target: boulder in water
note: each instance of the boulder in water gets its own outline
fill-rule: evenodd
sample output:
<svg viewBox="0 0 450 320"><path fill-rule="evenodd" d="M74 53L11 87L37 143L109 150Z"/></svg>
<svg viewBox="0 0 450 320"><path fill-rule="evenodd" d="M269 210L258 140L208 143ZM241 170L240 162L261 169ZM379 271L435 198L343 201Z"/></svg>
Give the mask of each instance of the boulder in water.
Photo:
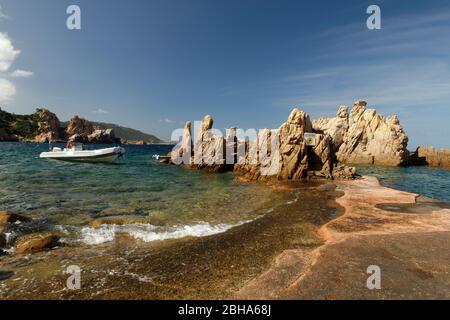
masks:
<svg viewBox="0 0 450 320"><path fill-rule="evenodd" d="M22 222L29 222L32 220L31 218L8 211L0 211L0 227L4 226L9 223Z"/></svg>
<svg viewBox="0 0 450 320"><path fill-rule="evenodd" d="M61 234L52 232L48 232L46 233L35 233L26 235L16 240L15 245L15 252L21 254L35 253L38 252L55 247L59 245L59 241L61 237Z"/></svg>

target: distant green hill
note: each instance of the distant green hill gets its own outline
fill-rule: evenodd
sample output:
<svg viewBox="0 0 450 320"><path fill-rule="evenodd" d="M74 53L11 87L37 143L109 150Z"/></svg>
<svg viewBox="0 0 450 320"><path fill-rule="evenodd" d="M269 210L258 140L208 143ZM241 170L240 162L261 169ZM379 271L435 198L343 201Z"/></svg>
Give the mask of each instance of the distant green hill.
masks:
<svg viewBox="0 0 450 320"><path fill-rule="evenodd" d="M99 122L89 121L95 127L102 130L107 129L114 129L114 134L116 138L120 138L121 140L136 141L144 141L149 144L164 143L166 142L153 135L144 133L138 130L126 127L121 126L116 124ZM62 127L67 127L68 122L61 122Z"/></svg>
<svg viewBox="0 0 450 320"><path fill-rule="evenodd" d="M121 126L115 124L98 122L91 122L92 124L100 129L114 129L114 135L122 140L135 141L144 141L147 143L164 143L164 141L153 135L144 133L138 130Z"/></svg>
<svg viewBox="0 0 450 320"><path fill-rule="evenodd" d="M29 115L18 115L5 111L0 108L0 141L33 140L39 133L39 123L42 122L45 128L46 121L50 121L46 118L42 119L38 112L39 110L43 110L51 114L50 111L43 109L37 109L37 112ZM124 140L137 142L142 141L149 144L164 143L166 142L153 135L144 133L138 130L121 126L116 124L89 121L99 129L113 129L115 137ZM53 116L59 124L59 135L60 139L67 139L65 130L69 122L60 122L53 113Z"/></svg>
<svg viewBox="0 0 450 320"><path fill-rule="evenodd" d="M18 135L25 138L31 138L38 134L38 120L35 114L27 115L18 115L10 113L5 111L0 108L0 137L6 137L10 135Z"/></svg>

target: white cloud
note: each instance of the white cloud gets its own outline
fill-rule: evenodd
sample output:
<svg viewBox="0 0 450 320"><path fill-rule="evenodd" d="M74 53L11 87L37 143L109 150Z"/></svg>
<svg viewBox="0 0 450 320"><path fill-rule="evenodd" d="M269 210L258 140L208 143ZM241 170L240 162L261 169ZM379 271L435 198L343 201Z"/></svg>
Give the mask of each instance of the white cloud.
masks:
<svg viewBox="0 0 450 320"><path fill-rule="evenodd" d="M9 70L9 69L11 65L19 54L20 54L20 50L15 49L12 44L11 40L7 34L5 33L0 32L0 71L4 72Z"/></svg>
<svg viewBox="0 0 450 320"><path fill-rule="evenodd" d="M174 120L168 119L160 119L159 122L172 123L174 123Z"/></svg>
<svg viewBox="0 0 450 320"><path fill-rule="evenodd" d="M1 79L0 77L0 102L8 101L12 99L16 92L16 91L15 87L13 83L5 79Z"/></svg>
<svg viewBox="0 0 450 320"><path fill-rule="evenodd" d="M28 78L33 76L34 74L33 72L24 70L14 70L10 75L11 77L20 78Z"/></svg>
<svg viewBox="0 0 450 320"><path fill-rule="evenodd" d="M20 53L20 50L14 48L13 44L11 39L6 33L0 32L0 76L8 76L7 72L8 72L11 66L17 57ZM9 101L14 97L16 93L16 89L14 84L10 81L4 78L0 78L0 101ZM21 70L16 70L9 74L9 76L14 77L29 77L33 75L33 72L29 71ZM0 18L5 18L6 16L1 10L0 6Z"/></svg>
<svg viewBox="0 0 450 320"><path fill-rule="evenodd" d="M0 4L0 20L5 19L9 19L10 17L4 13L3 9L2 8Z"/></svg>
<svg viewBox="0 0 450 320"><path fill-rule="evenodd" d="M109 114L109 113L108 111L101 108L97 108L99 109L92 111L93 113L98 114Z"/></svg>

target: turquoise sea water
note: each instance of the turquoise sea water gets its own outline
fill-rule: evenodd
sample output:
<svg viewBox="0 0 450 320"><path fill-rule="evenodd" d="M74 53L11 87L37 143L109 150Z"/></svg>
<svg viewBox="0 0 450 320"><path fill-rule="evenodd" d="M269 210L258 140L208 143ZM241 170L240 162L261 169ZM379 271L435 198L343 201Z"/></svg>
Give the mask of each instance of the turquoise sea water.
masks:
<svg viewBox="0 0 450 320"><path fill-rule="evenodd" d="M38 158L40 153L48 150L48 145L17 143L0 143L0 210L7 210L33 217L33 224L24 226L19 225L11 230L12 236L37 231L58 229L66 233L68 239L93 244L112 240L117 232L127 233L137 238L147 241L175 238L189 235L196 236L206 235L224 231L233 226L259 217L278 205L294 199L295 193L275 191L259 183L242 184L235 182L233 174L212 174L158 163L150 157L154 154L166 155L172 146L125 146L127 153L124 161L117 164L96 164L63 162ZM403 190L417 193L441 200L450 201L450 171L423 167L394 168L367 166L357 166L360 174L377 176L384 185ZM90 228L89 224L94 218L124 215L150 217L153 224L126 226L105 226L99 229ZM99 148L104 146L97 145L89 148Z"/></svg>
<svg viewBox="0 0 450 320"><path fill-rule="evenodd" d="M280 192L276 193L257 183L245 185L236 183L232 174L216 175L157 163L150 157L154 154L166 155L172 146L125 146L126 152L125 160L117 164L97 164L64 162L39 158L40 153L48 150L48 145L17 143L0 143L0 210L8 210L33 217L35 222L33 228L61 228L74 237L83 237L89 242L100 242L112 238L116 230L106 229L97 231L86 227L92 219L104 216L125 215L135 215L149 217L158 222L158 226L140 226L140 230L125 230L143 239L171 238L186 235L203 235L221 231L233 225L256 218L287 196ZM99 148L103 146L88 146L88 148Z"/></svg>
<svg viewBox="0 0 450 320"><path fill-rule="evenodd" d="M364 165L357 165L357 172L362 175L369 175L377 177L383 185L405 191L416 193L439 200L450 202L450 170L436 168L422 167L387 167Z"/></svg>

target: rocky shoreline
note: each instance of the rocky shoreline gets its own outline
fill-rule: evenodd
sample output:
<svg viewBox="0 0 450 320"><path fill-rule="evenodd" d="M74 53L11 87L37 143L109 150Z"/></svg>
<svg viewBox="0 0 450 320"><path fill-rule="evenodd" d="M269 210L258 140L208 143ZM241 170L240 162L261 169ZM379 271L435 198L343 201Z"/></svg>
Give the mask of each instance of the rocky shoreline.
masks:
<svg viewBox="0 0 450 320"><path fill-rule="evenodd" d="M74 298L125 299L219 299L223 298L256 299L411 299L415 298L436 299L449 298L450 281L447 276L450 264L450 255L443 243L450 243L450 205L413 194L384 187L375 178L365 177L356 180L321 183L279 183L270 185L276 190L300 192L297 202L290 202L254 221L212 236L194 238L190 237L158 243L146 243L123 236L110 243L92 246L59 246L53 249L48 248L41 251L27 251L0 258L0 273L14 272L0 283L0 296L5 299L28 298L70 299ZM83 272L84 290L72 291L64 289L66 277L63 270L70 264L81 265ZM366 286L367 275L366 270L369 265L379 265L382 271L382 290L369 290ZM96 226L106 223L134 223L133 218L119 220L94 220L91 225ZM30 273L34 275L32 280L27 278Z"/></svg>
<svg viewBox="0 0 450 320"><path fill-rule="evenodd" d="M383 187L375 177L365 177L352 181L340 181L337 185L346 193L336 201L345 209L344 214L322 226L317 232L325 243L308 254L301 250L288 250L279 255L270 269L251 281L238 292L235 297L241 299L438 299L448 299L450 295L450 282L446 276L450 270L450 256L442 242L450 244L450 205L414 194ZM379 265L382 271L382 288L378 290L369 290L366 286L367 275L366 270L369 265Z"/></svg>
<svg viewBox="0 0 450 320"><path fill-rule="evenodd" d="M410 160L412 165L421 166L439 167L442 168L450 169L450 150L446 149L438 149L431 147L418 147L415 152L411 154Z"/></svg>
<svg viewBox="0 0 450 320"><path fill-rule="evenodd" d="M2 298L99 299L210 299L231 298L248 299L449 298L450 282L446 276L450 270L450 255L442 243L450 244L450 205L414 194L384 187L373 177L358 177L354 168L345 164L363 163L394 166L417 164L445 166L447 162L438 151L430 148L418 150L412 157L406 148L408 139L396 117L382 117L366 107L366 102L358 100L350 112L344 106L339 109L337 117L312 121L306 113L295 108L275 133L269 129L262 130L255 140L242 140L232 128L226 137L213 133L213 118L205 115L198 136L193 138L190 122L186 123L181 141L163 161L189 168L214 172L234 172L237 181L248 183L262 182L277 192L296 193L297 197L253 220L237 225L218 234L150 242L141 241L121 233L110 242L92 245L67 243L62 232L33 230L33 218L6 211L0 211L0 249L7 249L7 253L0 257L0 294ZM89 228L124 226L136 224L158 226L160 222L156 217L125 216L99 217L89 222ZM89 141L96 130L86 119L75 117L67 126L66 133L74 141ZM65 268L71 264L80 265L85 272L87 287L79 292L65 289ZM366 284L368 265L379 265L383 272L383 290L368 290ZM52 125L39 124L39 139L58 139L54 129L60 126L56 120ZM27 231L16 239L11 239L9 230L18 225ZM307 143L307 134L314 134L315 143ZM261 159L270 161L252 162L255 154ZM266 148L273 140L279 148Z"/></svg>
<svg viewBox="0 0 450 320"><path fill-rule="evenodd" d="M243 180L297 180L315 178L338 179L353 179L356 174L355 168L346 165L363 164L390 166L424 165L448 167L450 153L446 151L438 151L428 148L419 148L414 154L407 150L408 138L396 115L387 117L377 114L375 109L367 108L367 101L359 100L354 103L352 110L345 106L340 107L335 118L322 118L311 121L309 115L297 108L293 109L286 122L277 129L263 129L251 135L234 128L228 129L226 135L222 135L213 129L213 118L207 114L201 122L200 131L194 136L190 121L186 122L179 144L162 161L166 163L181 165L193 169L199 169L214 172L232 171L241 173Z"/></svg>

